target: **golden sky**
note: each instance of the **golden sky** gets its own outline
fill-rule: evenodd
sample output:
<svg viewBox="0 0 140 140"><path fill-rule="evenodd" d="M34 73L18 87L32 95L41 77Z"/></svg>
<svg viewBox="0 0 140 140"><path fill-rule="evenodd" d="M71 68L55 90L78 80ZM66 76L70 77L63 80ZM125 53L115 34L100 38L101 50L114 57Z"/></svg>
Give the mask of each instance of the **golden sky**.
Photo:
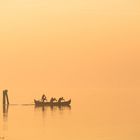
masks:
<svg viewBox="0 0 140 140"><path fill-rule="evenodd" d="M140 88L140 59L139 55L140 51L140 4L139 0L79 0L71 0L69 1L63 0L9 0L0 2L0 64L1 68L0 73L0 90L7 88L16 94L28 92L28 93L41 92L57 88Z"/></svg>

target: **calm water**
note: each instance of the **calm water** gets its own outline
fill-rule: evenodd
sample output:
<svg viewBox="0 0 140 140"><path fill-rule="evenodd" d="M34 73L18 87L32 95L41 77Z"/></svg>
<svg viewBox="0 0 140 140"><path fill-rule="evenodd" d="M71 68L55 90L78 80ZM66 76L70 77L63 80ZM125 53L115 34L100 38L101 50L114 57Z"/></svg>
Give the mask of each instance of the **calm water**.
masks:
<svg viewBox="0 0 140 140"><path fill-rule="evenodd" d="M44 140L49 139L56 140L54 139L69 140L103 140L133 140L131 139L140 140L140 109L139 96L135 90L135 94L131 92L125 91L120 91L120 93L114 93L110 90L105 90L104 92L99 90L100 91L95 91L90 93L82 94L80 98L76 97L77 96L72 96L72 103L71 108L66 107L60 108L55 107L53 109L49 107L41 108L36 108L33 106L20 106L22 105L14 106L9 106L8 113L2 113L2 109L1 107L0 120L0 136L5 138L5 140L19 140L32 139L36 140L40 139Z"/></svg>

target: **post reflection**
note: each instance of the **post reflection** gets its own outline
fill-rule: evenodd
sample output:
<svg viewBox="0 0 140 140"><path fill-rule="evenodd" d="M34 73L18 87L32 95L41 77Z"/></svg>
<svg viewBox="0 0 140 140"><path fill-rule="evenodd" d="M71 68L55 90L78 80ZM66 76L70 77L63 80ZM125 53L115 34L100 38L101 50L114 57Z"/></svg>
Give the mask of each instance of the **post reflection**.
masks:
<svg viewBox="0 0 140 140"><path fill-rule="evenodd" d="M8 115L9 105L7 104L5 105L3 105L3 120L6 121L7 121L8 117Z"/></svg>

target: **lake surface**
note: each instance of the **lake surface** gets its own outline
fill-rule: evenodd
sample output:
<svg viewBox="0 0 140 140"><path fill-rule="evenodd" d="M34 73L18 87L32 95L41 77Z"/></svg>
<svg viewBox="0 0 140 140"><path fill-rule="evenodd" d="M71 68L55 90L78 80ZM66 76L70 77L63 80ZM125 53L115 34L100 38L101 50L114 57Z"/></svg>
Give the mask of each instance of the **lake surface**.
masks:
<svg viewBox="0 0 140 140"><path fill-rule="evenodd" d="M0 134L2 140L3 136L5 140L23 140L27 139L28 140L32 139L36 140L40 139L44 140L49 139L56 140L54 139L69 140L119 140L133 140L131 139L140 140L140 112L139 107L140 109L139 96L138 91L134 90L135 93L127 89L128 90L97 90L90 92L85 93L87 94L81 94L81 97L72 96L72 103L71 108L66 107L60 108L57 107L53 108L48 107L42 108L36 108L32 105L28 106L16 105L10 105L7 113L3 113L1 106L0 121Z"/></svg>

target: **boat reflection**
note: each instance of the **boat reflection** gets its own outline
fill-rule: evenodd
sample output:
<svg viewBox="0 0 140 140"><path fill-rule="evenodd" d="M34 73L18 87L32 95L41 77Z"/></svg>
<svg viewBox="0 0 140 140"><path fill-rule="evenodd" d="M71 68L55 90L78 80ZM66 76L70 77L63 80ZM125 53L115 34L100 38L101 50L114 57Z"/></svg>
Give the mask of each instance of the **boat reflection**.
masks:
<svg viewBox="0 0 140 140"><path fill-rule="evenodd" d="M61 110L59 111L66 110L71 110L71 106L69 105L67 106L35 106L35 110L40 110L41 109L44 113L45 110L50 109L52 111Z"/></svg>
<svg viewBox="0 0 140 140"><path fill-rule="evenodd" d="M69 105L67 106L51 106L51 110L53 111L59 109L60 111L65 110L71 110L71 106Z"/></svg>
<svg viewBox="0 0 140 140"><path fill-rule="evenodd" d="M65 115L70 113L71 111L71 106L35 106L34 110L35 112L35 116L40 116L41 114L43 122L42 125L45 125L46 123L46 119L51 116L52 117L59 115Z"/></svg>
<svg viewBox="0 0 140 140"><path fill-rule="evenodd" d="M51 115L54 115L55 112L61 114L67 113L66 112L71 110L71 106L70 105L68 106L35 106L35 112L40 112L41 110L43 114L43 118L47 112L47 114L51 113Z"/></svg>

